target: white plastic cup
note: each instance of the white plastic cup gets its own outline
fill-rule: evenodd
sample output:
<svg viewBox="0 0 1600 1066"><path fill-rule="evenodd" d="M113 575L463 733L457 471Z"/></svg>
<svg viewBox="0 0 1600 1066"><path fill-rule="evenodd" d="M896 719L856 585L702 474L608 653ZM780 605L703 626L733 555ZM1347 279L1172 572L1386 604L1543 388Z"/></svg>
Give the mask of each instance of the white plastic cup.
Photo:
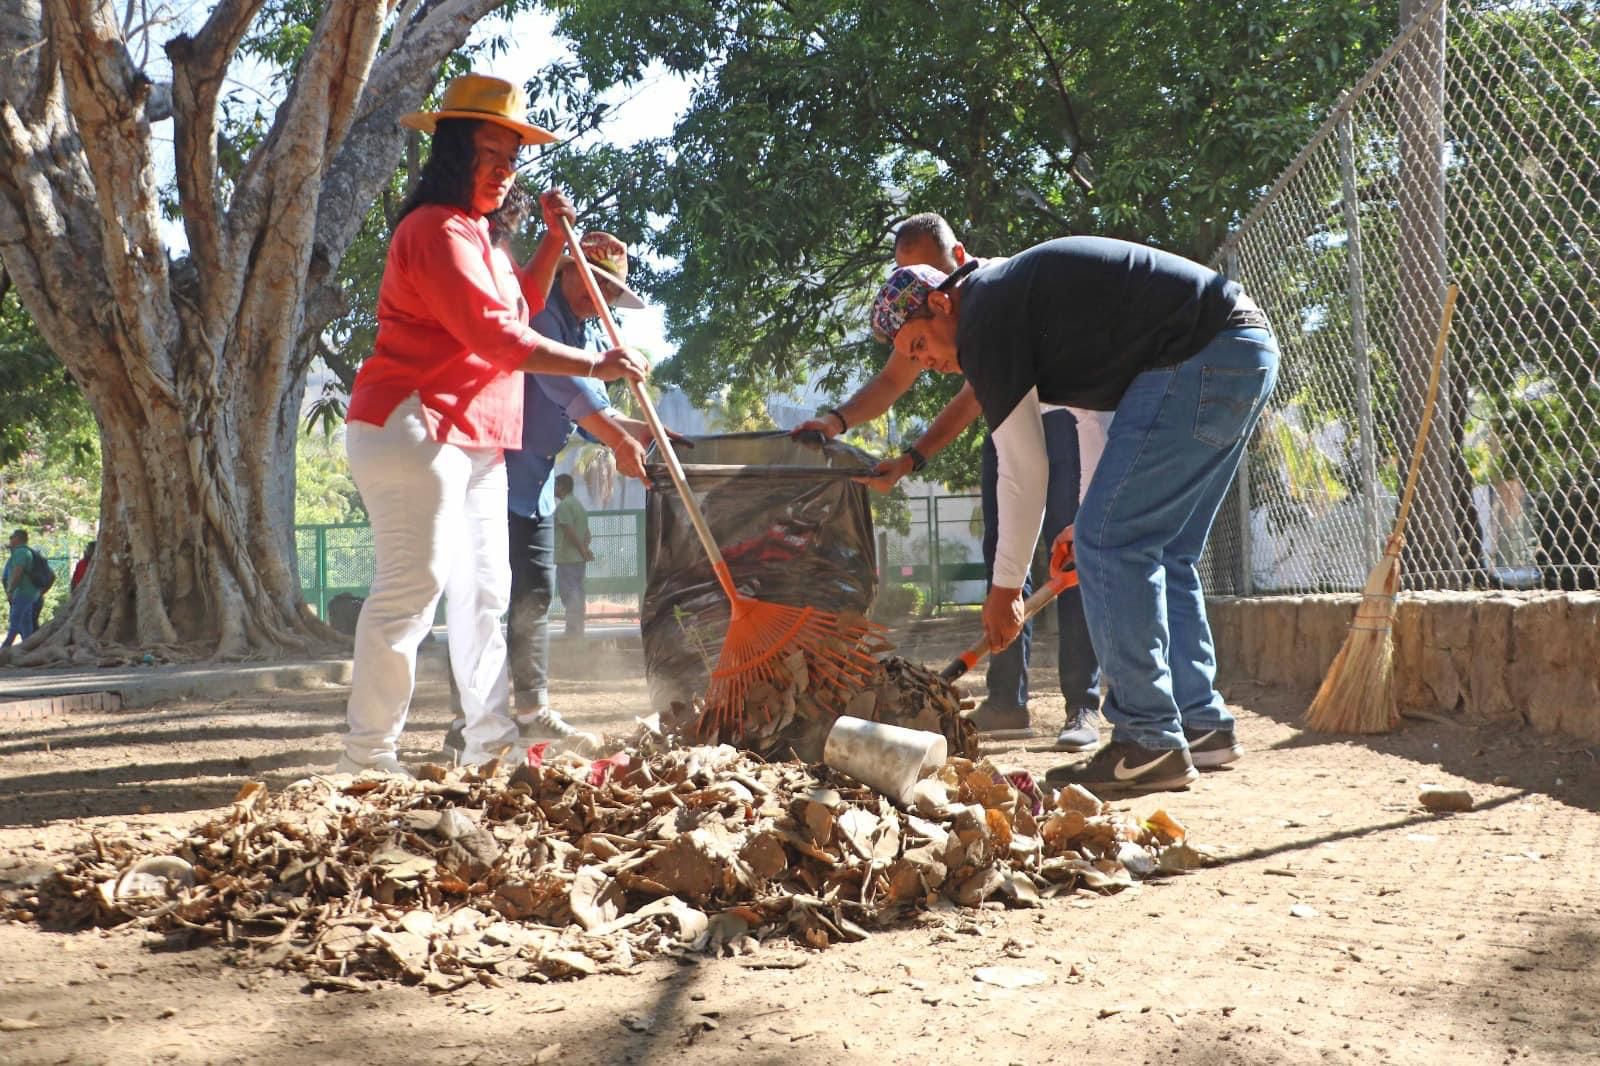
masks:
<svg viewBox="0 0 1600 1066"><path fill-rule="evenodd" d="M825 764L886 795L903 808L911 802L911 790L920 778L942 766L947 761L947 740L938 733L911 729L842 715L836 720L825 742L823 760Z"/></svg>

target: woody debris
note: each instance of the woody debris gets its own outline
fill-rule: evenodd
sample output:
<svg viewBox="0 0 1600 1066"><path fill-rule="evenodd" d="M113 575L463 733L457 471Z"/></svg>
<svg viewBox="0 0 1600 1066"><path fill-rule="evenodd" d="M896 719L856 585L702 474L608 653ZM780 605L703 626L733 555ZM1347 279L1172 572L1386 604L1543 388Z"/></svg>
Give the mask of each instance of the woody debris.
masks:
<svg viewBox="0 0 1600 1066"><path fill-rule="evenodd" d="M1025 908L1062 893L1114 893L1139 878L1191 869L1201 861L1179 825L1160 811L1143 820L1110 808L1080 788L1046 796L1028 774L959 755L918 784L908 810L823 765L773 763L729 745L672 747L651 722L619 753L593 762L568 753L549 759L537 746L512 773L494 763L454 771L426 765L417 781L383 777L313 776L272 795L261 783L247 783L225 814L190 831L155 829L94 836L48 877L0 889L0 912L56 929L130 924L164 932L176 941L219 941L236 951L241 962L299 971L318 987L359 989L374 981L396 980L443 992L474 983L540 981L630 970L640 958L689 953L748 953L776 937L818 948L854 939L934 905L972 907L989 900Z"/></svg>

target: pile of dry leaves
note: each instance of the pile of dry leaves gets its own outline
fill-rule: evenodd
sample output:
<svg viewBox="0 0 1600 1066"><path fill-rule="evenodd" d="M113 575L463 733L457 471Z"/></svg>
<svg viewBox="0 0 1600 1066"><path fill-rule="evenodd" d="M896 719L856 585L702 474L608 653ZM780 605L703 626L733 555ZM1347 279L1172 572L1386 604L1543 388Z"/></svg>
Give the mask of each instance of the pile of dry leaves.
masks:
<svg viewBox="0 0 1600 1066"><path fill-rule="evenodd" d="M1079 788L1045 799L1029 775L958 757L918 786L913 810L901 811L876 793L822 767L767 762L726 745L653 750L650 744L593 763L568 754L506 773L491 766L453 771L429 766L419 780L312 776L271 797L260 783L246 786L227 813L180 838L97 837L47 880L4 901L12 916L59 928L133 921L154 929L231 943L255 962L304 972L320 987L360 987L369 980L398 979L441 990L500 979L538 980L628 970L640 957L685 952L747 952L769 937L792 937L813 947L865 937L868 930L945 898L968 907L994 897L1022 907L1066 891L1114 892L1138 877L1190 869L1201 861L1179 826L1159 811L1143 822L1111 810Z"/></svg>

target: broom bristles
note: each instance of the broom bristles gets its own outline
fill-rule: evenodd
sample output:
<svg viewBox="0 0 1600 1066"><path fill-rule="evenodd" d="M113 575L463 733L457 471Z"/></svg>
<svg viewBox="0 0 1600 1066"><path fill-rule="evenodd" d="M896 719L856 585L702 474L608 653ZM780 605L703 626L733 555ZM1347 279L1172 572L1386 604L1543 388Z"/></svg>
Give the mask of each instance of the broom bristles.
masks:
<svg viewBox="0 0 1600 1066"><path fill-rule="evenodd" d="M1393 553L1387 551L1369 575L1362 597L1344 644L1333 661L1303 719L1308 729L1337 733L1377 733L1391 731L1400 721L1393 688L1393 644L1392 631L1400 573L1397 545Z"/></svg>

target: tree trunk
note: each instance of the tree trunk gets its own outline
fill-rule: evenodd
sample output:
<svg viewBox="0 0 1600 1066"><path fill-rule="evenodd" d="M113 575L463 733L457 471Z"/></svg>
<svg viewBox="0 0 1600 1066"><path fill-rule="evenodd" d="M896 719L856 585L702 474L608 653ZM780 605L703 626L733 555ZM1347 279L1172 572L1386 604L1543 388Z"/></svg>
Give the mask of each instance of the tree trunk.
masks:
<svg viewBox="0 0 1600 1066"><path fill-rule="evenodd" d="M263 0L220 0L197 35L169 42L177 183L189 254L173 261L162 244L147 102L155 88L131 61L112 6L102 0L0 0L0 238L0 261L41 334L80 384L100 425L103 473L97 560L80 592L12 661L28 664L107 661L148 653L171 659L269 657L312 650L342 640L303 604L297 575L293 528L293 458L306 371L323 327L341 307L336 271L370 204L393 173L406 140L397 117L416 107L443 62L496 0L408 1L393 18L386 0L329 0L270 130L236 174L222 174L217 155L217 102L227 69Z"/></svg>

